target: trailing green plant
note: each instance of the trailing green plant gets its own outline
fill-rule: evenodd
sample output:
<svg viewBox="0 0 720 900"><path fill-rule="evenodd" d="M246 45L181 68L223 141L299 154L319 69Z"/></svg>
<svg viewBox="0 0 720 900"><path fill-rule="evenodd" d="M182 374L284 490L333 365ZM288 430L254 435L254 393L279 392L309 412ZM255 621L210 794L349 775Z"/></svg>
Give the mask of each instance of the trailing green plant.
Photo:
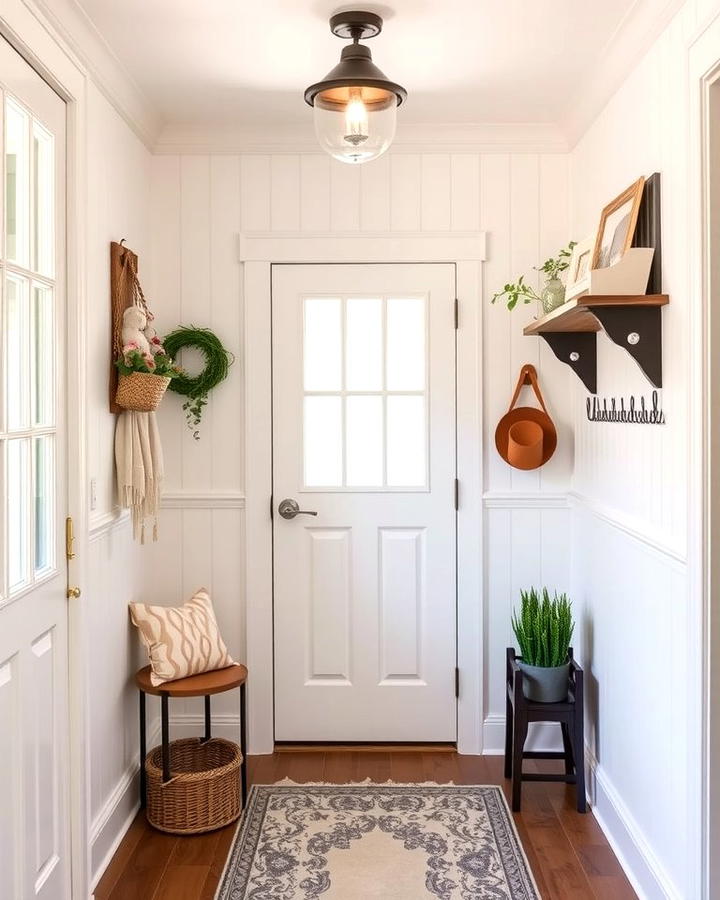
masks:
<svg viewBox="0 0 720 900"><path fill-rule="evenodd" d="M200 351L204 358L204 368L198 375L192 376L184 371L170 383L170 389L186 397L183 407L186 417L187 424L195 439L199 440L199 426L201 422L203 410L207 404L209 392L227 377L229 367L233 361L233 355L225 349L218 337L210 329L181 326L165 337L163 344L167 352L175 356L184 348L191 347Z"/></svg>
<svg viewBox="0 0 720 900"><path fill-rule="evenodd" d="M520 650L522 661L529 665L541 667L554 667L564 665L568 659L568 653L574 628L571 604L565 593L550 598L547 588L543 588L541 597L533 586L529 591L521 591L521 607L519 615L514 609L512 617L512 625Z"/></svg>
<svg viewBox="0 0 720 900"><path fill-rule="evenodd" d="M541 302L541 298L531 286L525 282L525 278L522 274L515 282L505 284L502 290L494 294L490 303L494 303L500 299L505 299L508 310L512 311L521 299L525 304L535 301ZM571 240L566 248L561 249L556 257L550 257L539 267L534 267L536 271L542 272L546 276L546 280L556 279L568 268L573 250L577 242Z"/></svg>

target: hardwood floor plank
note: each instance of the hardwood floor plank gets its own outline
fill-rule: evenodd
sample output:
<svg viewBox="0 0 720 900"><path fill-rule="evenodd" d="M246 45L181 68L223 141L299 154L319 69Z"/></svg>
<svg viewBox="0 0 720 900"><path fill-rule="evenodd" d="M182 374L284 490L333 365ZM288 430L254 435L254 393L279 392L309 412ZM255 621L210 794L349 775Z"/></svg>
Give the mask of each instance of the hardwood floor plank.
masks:
<svg viewBox="0 0 720 900"><path fill-rule="evenodd" d="M123 874L128 862L138 843L142 838L147 828L147 823L141 812L134 820L119 847L97 885L94 891L94 900L108 900L110 895L118 880Z"/></svg>
<svg viewBox="0 0 720 900"><path fill-rule="evenodd" d="M197 900L206 882L210 867L199 865L180 865L178 866L168 866L160 884L153 896L153 900Z"/></svg>
<svg viewBox="0 0 720 900"><path fill-rule="evenodd" d="M122 876L118 879L109 896L109 900L151 900L165 872L169 860L178 838L152 829L143 818L145 830L125 866Z"/></svg>

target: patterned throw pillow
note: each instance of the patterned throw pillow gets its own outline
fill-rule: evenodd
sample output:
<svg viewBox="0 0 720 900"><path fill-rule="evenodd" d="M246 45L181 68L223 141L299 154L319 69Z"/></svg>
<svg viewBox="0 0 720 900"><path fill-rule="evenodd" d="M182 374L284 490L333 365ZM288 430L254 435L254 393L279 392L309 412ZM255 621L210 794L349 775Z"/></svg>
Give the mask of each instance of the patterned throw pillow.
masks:
<svg viewBox="0 0 720 900"><path fill-rule="evenodd" d="M210 597L206 589L201 587L182 607L170 607L133 603L129 604L131 619L138 628L143 643L147 649L151 668L151 682L155 687L165 682L237 664L230 656L220 635Z"/></svg>

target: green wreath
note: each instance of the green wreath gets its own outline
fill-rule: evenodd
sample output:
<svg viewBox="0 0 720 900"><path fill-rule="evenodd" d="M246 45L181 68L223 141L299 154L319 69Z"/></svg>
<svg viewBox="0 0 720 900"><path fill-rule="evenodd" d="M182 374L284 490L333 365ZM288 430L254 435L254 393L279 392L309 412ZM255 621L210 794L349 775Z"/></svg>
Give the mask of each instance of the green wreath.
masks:
<svg viewBox="0 0 720 900"><path fill-rule="evenodd" d="M183 405L188 425L195 439L199 439L198 427L201 421L203 408L207 405L208 393L227 377L229 367L233 361L233 355L226 350L216 335L208 329L182 326L166 336L162 342L167 354L176 361L179 350L188 347L196 348L203 354L205 364L203 369L197 376L191 376L183 371L170 382L169 389L188 398Z"/></svg>

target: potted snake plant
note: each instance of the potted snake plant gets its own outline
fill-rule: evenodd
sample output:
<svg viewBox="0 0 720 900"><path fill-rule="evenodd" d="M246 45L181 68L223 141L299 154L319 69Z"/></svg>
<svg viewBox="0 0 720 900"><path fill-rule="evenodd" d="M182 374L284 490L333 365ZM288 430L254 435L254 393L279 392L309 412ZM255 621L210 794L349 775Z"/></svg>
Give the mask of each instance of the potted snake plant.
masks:
<svg viewBox="0 0 720 900"><path fill-rule="evenodd" d="M542 588L542 596L532 587L529 591L521 591L521 607L519 613L513 610L512 625L521 653L518 664L523 673L523 691L528 700L539 702L558 702L566 699L569 669L569 649L574 627L571 605L565 593L551 599L547 588Z"/></svg>

